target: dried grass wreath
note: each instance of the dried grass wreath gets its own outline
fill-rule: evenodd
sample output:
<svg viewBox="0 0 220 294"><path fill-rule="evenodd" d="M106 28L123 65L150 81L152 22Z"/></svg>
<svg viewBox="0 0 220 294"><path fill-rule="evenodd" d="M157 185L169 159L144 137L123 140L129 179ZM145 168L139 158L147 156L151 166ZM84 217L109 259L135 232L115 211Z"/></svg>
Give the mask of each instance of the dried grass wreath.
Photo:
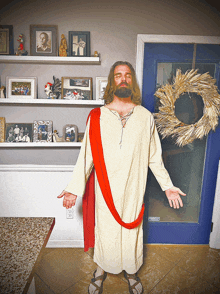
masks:
<svg viewBox="0 0 220 294"><path fill-rule="evenodd" d="M180 69L177 70L172 84L167 84L158 89L154 94L160 99L161 105L159 108L159 112L154 114L157 127L163 138L170 136L175 139L175 143L179 146L183 146L192 142L196 139L201 139L209 133L211 129L214 130L218 124L218 117L220 114L220 97L217 86L215 85L216 81L207 73L201 74L197 74L198 70L193 69L182 74ZM188 125L180 121L175 114L175 103L182 93L190 93L191 92L196 93L202 97L204 105L203 116L196 123Z"/></svg>

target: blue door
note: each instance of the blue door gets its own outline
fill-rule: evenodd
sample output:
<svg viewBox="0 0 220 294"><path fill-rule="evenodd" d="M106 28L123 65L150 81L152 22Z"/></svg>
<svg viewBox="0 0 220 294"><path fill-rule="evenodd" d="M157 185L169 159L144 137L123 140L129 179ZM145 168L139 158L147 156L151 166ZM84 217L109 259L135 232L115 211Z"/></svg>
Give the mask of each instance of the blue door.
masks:
<svg viewBox="0 0 220 294"><path fill-rule="evenodd" d="M170 208L164 192L162 192L152 173L149 172L145 201L147 207L144 220L144 243L188 244L208 244L209 240L216 183L219 158L220 158L220 127L218 126L215 131L211 131L208 136L201 140L195 140L194 142L183 147L178 147L171 138L161 139L164 163L170 175L174 185L178 187L188 195L183 198L184 207L177 210ZM176 72L176 68L180 68L183 73L187 70L192 69L192 61L195 48L193 44L163 44L145 43L143 75L142 105L152 112L158 112L158 100L154 94L157 88L172 79ZM198 44L196 50L196 61L195 68L199 70L198 73L209 72L210 75L215 78L219 89L220 87L220 68L219 64L220 60L220 45L207 45ZM178 99L179 105L176 105L176 117L179 108L179 114L182 115L183 122L190 124L200 119L203 114L203 100L198 94L193 101L188 97Z"/></svg>

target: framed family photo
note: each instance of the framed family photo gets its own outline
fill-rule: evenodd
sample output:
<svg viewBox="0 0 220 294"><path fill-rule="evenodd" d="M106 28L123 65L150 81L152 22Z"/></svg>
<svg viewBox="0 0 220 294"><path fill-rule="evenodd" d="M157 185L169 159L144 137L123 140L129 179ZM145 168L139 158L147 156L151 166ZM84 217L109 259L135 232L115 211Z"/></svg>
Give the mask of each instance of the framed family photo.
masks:
<svg viewBox="0 0 220 294"><path fill-rule="evenodd" d="M90 56L90 32L86 31L69 31L69 55L72 56L76 56L81 57Z"/></svg>
<svg viewBox="0 0 220 294"><path fill-rule="evenodd" d="M108 81L108 77L96 77L96 100L103 100L103 98L105 91Z"/></svg>
<svg viewBox="0 0 220 294"><path fill-rule="evenodd" d="M52 142L52 125L53 125L52 121L46 121L40 120L42 121L34 121L34 127L33 142Z"/></svg>
<svg viewBox="0 0 220 294"><path fill-rule="evenodd" d="M32 136L33 132L33 124L31 123L6 123L5 140L5 142L12 143L16 143L23 142L21 143L28 142L26 143L32 142L33 138Z"/></svg>
<svg viewBox="0 0 220 294"><path fill-rule="evenodd" d="M68 124L63 127L63 141L66 142L77 142L78 134L78 129L76 125Z"/></svg>
<svg viewBox="0 0 220 294"><path fill-rule="evenodd" d="M30 25L30 54L33 56L57 56L58 54L58 26L56 25Z"/></svg>
<svg viewBox="0 0 220 294"><path fill-rule="evenodd" d="M91 100L92 98L92 78L88 77L62 77L61 88L61 99L76 100Z"/></svg>
<svg viewBox="0 0 220 294"><path fill-rule="evenodd" d="M20 77L6 77L6 97L9 98L17 98L32 99L36 99L37 97L37 77L24 77L18 78Z"/></svg>
<svg viewBox="0 0 220 294"><path fill-rule="evenodd" d="M13 36L13 26L11 25L0 25L0 54L3 55L13 55L14 53Z"/></svg>

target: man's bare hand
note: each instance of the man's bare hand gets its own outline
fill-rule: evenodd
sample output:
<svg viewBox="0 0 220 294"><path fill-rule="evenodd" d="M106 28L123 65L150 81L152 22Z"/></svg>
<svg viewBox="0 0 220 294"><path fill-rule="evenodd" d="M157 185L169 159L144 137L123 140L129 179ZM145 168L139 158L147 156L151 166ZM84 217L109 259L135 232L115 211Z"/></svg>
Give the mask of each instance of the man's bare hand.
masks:
<svg viewBox="0 0 220 294"><path fill-rule="evenodd" d="M180 195L182 196L186 196L186 194L182 192L179 188L173 186L172 188L166 190L165 193L168 199L168 200L171 208L172 206L175 209L179 209L180 206L183 207L183 203L181 198Z"/></svg>
<svg viewBox="0 0 220 294"><path fill-rule="evenodd" d="M68 192L64 191L56 198L60 198L64 197L63 200L63 207L67 207L65 208L68 209L75 205L77 196Z"/></svg>

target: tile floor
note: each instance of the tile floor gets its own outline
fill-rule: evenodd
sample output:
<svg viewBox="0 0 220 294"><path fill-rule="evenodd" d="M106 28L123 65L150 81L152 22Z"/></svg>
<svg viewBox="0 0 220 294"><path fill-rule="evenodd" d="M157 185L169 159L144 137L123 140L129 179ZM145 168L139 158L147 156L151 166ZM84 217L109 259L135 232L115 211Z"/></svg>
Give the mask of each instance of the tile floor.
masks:
<svg viewBox="0 0 220 294"><path fill-rule="evenodd" d="M144 293L173 293L195 294L204 293L220 293L220 250L210 249L209 246L155 245L145 245L144 250L144 263L139 272L140 277L144 288ZM36 294L79 294L88 293L88 287L92 274L96 267L92 258L93 250L88 251L86 254L82 248L46 248L43 252L42 257L36 269L35 274ZM108 274L107 278L104 283L104 287L103 294L118 294L129 293L127 283L122 273L118 275Z"/></svg>

